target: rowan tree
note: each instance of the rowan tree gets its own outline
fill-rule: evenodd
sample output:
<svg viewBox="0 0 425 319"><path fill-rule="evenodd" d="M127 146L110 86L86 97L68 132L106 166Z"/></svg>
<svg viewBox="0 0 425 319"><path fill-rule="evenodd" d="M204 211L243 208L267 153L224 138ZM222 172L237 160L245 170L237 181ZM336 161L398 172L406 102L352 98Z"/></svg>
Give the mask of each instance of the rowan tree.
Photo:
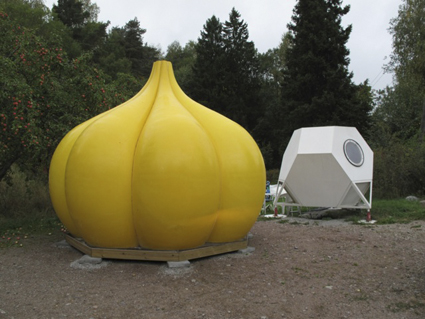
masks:
<svg viewBox="0 0 425 319"><path fill-rule="evenodd" d="M123 102L136 92L129 92L135 89L133 77L118 84L106 84L104 74L92 66L91 56L87 54L75 59L70 59L60 46L51 47L31 30L23 28L15 21L11 21L6 13L0 12L0 38L2 39L0 49L0 125L0 181L13 163L19 163L22 168L27 168L31 170L47 169L51 157L56 146L66 133L77 125L90 118Z"/></svg>

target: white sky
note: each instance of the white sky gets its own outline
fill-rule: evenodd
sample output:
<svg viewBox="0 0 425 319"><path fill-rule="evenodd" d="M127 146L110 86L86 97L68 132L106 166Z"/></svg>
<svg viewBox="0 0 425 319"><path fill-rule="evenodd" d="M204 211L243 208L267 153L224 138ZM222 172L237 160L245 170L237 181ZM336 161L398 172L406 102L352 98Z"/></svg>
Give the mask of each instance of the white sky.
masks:
<svg viewBox="0 0 425 319"><path fill-rule="evenodd" d="M253 41L260 52L264 52L279 45L282 36L287 30L287 25L290 21L296 0L180 0L90 0L99 6L100 10L98 20L103 22L110 21L112 26L124 26L128 21L137 17L142 28L148 30L144 35L144 42L160 48L164 52L173 41L177 41L183 46L189 41L198 39L206 21L214 15L223 22L227 20L230 12L233 7L240 12L242 19L247 23L250 36L249 40ZM358 84L368 79L373 88L380 89L392 84L392 74L383 74L382 69L383 65L389 61L389 57L392 51L392 38L388 31L390 19L395 18L402 0L343 0L343 5L351 5L350 11L343 19L343 25L352 24L353 28L347 47L350 51L350 69L354 74L354 82ZM50 8L58 0L44 0L45 4Z"/></svg>

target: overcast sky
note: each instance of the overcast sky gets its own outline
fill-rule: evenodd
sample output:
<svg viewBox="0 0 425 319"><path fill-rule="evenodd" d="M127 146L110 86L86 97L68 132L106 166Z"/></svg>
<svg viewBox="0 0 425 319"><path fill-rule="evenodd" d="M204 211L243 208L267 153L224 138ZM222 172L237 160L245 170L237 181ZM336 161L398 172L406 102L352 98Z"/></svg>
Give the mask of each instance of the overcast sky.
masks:
<svg viewBox="0 0 425 319"><path fill-rule="evenodd" d="M183 46L189 41L198 39L206 21L214 15L223 22L227 20L230 12L233 7L240 12L242 18L248 25L250 40L254 42L259 52L264 52L279 45L282 36L287 30L287 25L290 21L296 0L158 0L91 0L101 8L98 20L103 22L110 21L112 26L124 26L128 21L137 17L142 28L147 30L144 36L145 43L158 47L164 52L173 41L177 41ZM343 19L343 25L352 24L353 28L347 47L350 51L350 69L354 74L354 82L358 84L368 79L373 88L380 89L392 84L392 75L382 73L382 66L389 61L389 57L392 51L392 38L388 31L390 19L395 18L402 0L343 0L343 5L351 5L350 11ZM50 8L58 0L45 0L45 4Z"/></svg>

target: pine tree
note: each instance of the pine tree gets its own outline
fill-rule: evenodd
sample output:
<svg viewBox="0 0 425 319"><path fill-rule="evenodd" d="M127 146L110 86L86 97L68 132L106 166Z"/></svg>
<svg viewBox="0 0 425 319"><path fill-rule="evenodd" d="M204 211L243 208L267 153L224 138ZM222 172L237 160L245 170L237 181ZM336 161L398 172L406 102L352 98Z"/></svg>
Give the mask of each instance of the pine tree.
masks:
<svg viewBox="0 0 425 319"><path fill-rule="evenodd" d="M259 102L260 85L259 80L259 61L254 44L248 40L249 36L247 23L240 19L240 13L233 8L229 16L229 20L223 24L214 16L207 21L196 46L196 59L193 70L194 80L189 93L195 100L235 121L251 132L252 132L263 112Z"/></svg>
<svg viewBox="0 0 425 319"><path fill-rule="evenodd" d="M88 21L90 17L90 12L85 10L84 9L84 5L81 1L77 0L58 0L58 4L53 6L53 12L55 12L60 20L68 27L73 30L82 28Z"/></svg>
<svg viewBox="0 0 425 319"><path fill-rule="evenodd" d="M127 22L124 28L124 45L126 57L131 61L132 67L132 73L138 76L142 74L141 70L143 66L144 51L143 44L143 36L146 31L140 27L140 23L137 18L137 17Z"/></svg>
<svg viewBox="0 0 425 319"><path fill-rule="evenodd" d="M288 26L291 39L291 43L287 51L286 61L287 65L284 71L284 82L282 88L283 110L282 119L286 129L286 138L289 138L293 130L303 127L312 126L339 125L354 126L358 128L360 132L365 132L369 121L370 105L366 105L359 100L358 95L359 87L352 82L353 74L348 71L349 59L349 51L346 46L352 29L351 25L345 28L341 27L341 18L349 12L350 6L341 7L342 0L298 0L292 17L292 21Z"/></svg>
<svg viewBox="0 0 425 319"><path fill-rule="evenodd" d="M263 114L263 110L259 101L260 84L259 79L259 75L260 65L258 56L253 42L249 40L248 24L243 21L239 12L234 7L229 15L229 20L224 23L223 32L223 36L226 60L226 88L229 92L228 108L227 112L231 118L243 126L249 131L252 132L257 124L259 119Z"/></svg>
<svg viewBox="0 0 425 319"><path fill-rule="evenodd" d="M204 26L195 48L196 52L196 59L193 68L193 79L188 94L198 102L220 113L224 111L224 102L226 98L224 83L225 74L224 65L225 54L222 31L222 24L217 17L213 16L207 20Z"/></svg>

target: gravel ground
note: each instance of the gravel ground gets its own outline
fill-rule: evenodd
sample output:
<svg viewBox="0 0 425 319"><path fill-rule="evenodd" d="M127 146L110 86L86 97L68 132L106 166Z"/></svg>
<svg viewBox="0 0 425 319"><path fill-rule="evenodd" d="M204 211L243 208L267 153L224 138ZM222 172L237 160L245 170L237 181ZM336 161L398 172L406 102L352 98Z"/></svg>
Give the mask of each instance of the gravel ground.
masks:
<svg viewBox="0 0 425 319"><path fill-rule="evenodd" d="M67 245L62 245L63 235L59 233L48 236L36 236L26 239L22 248L13 247L0 250L0 318L180 318L256 318L260 319L283 318L326 318L425 319L425 221L407 224L360 226L338 221L308 221L291 218L285 224L275 220L257 222L252 229L249 246L256 249L250 254L230 253L191 261L190 267L173 269L162 262L147 262L104 260L100 266L89 269L71 267L72 263L82 257L81 253Z"/></svg>

